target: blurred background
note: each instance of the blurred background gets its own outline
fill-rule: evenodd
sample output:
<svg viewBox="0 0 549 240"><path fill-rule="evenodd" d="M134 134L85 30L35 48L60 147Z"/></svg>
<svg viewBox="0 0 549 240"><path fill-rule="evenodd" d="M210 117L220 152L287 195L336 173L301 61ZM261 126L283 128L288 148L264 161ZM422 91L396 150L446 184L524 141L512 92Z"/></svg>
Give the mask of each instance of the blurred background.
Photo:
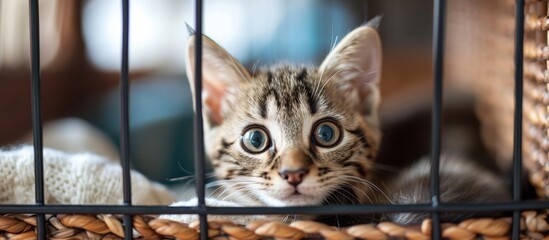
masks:
<svg viewBox="0 0 549 240"><path fill-rule="evenodd" d="M432 80L431 46L432 36L432 3L428 1L299 0L206 0L204 7L204 32L225 48L250 69L255 64L266 65L282 60L290 62L319 64L334 44L351 30L377 15L384 16L379 29L384 46L384 61L381 86L382 98L381 112L384 136L380 158L396 167L430 153L430 116ZM170 184L171 179L192 174L193 144L192 102L185 72L184 48L188 36L185 23L194 26L193 3L188 0L131 0L130 5L130 92L131 156L133 167L154 180ZM43 120L47 122L73 117L82 119L99 129L117 146L119 130L118 90L121 48L121 2L112 0L40 0L40 24ZM28 2L19 0L0 0L0 147L28 141L31 130L29 25L28 20ZM459 85L448 82L445 86L445 137L443 141L445 152L457 152L463 156L485 157L478 131L478 124L471 107L472 99Z"/></svg>

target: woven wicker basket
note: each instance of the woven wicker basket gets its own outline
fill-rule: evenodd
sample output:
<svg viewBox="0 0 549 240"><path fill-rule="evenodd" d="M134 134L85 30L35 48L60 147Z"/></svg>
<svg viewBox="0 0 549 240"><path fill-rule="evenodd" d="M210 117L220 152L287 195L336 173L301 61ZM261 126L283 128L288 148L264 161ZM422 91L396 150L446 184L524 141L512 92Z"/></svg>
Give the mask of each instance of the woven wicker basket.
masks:
<svg viewBox="0 0 549 240"><path fill-rule="evenodd" d="M309 221L299 221L288 225L278 222L253 222L245 226L239 226L229 222L222 222L210 221L208 235L212 239L243 239L247 240L267 238L284 239L317 239L321 238L338 240L353 239L430 239L431 221L427 219L420 225L403 227L389 222L384 222L376 224L365 224L339 229L315 222ZM50 239L122 239L124 235L121 217L110 215L58 215L48 217L48 235ZM449 239L476 239L481 236L485 239L509 239L511 218L492 219L488 218L466 220L458 224L442 223L442 237ZM134 216L133 221L134 237L142 239L199 239L198 222L187 225L177 222L146 216ZM24 215L5 215L0 217L0 239L36 239L35 226L35 217ZM538 214L534 212L523 212L521 220L521 239L548 239L549 226L546 214Z"/></svg>
<svg viewBox="0 0 549 240"><path fill-rule="evenodd" d="M525 120L524 131L526 137L524 145L524 163L529 173L531 183L535 185L539 196L547 198L549 195L549 137L548 120L549 94L548 90L549 86L549 73L548 69L549 51L547 39L547 30L549 30L549 22L547 5L539 9L532 9L526 20L527 29L531 30L531 33L527 35L525 44L525 74L524 89L525 93L524 106L524 116Z"/></svg>
<svg viewBox="0 0 549 240"><path fill-rule="evenodd" d="M506 171L511 168L513 144L514 84L514 67L513 63L514 45L514 18L515 4L513 0L496 1L482 1L466 0L464 1L449 1L448 12L448 42L447 77L449 81L465 90L473 91L477 102L477 114L482 124L482 133L485 144L497 159L502 170ZM549 27L547 1L526 1L524 64L523 136L523 161L531 183L535 186L538 196L545 198L549 197L549 163L548 159L549 149L548 113L549 95L549 72L546 64L549 59L549 49L547 41L547 31Z"/></svg>

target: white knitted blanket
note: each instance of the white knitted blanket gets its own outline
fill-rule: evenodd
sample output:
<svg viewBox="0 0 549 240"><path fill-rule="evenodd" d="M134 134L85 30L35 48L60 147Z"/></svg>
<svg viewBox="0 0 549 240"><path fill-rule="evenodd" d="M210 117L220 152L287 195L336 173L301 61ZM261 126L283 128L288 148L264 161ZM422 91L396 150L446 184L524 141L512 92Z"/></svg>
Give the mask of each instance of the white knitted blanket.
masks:
<svg viewBox="0 0 549 240"><path fill-rule="evenodd" d="M47 204L122 204L122 170L120 164L90 153L66 153L46 148L43 152L44 160L44 180L45 200ZM35 200L34 175L34 151L32 146L24 146L11 149L0 149L0 204L10 203L15 204L32 204ZM150 181L141 174L131 170L132 198L133 203L137 205L167 205L174 202L175 198L165 187Z"/></svg>

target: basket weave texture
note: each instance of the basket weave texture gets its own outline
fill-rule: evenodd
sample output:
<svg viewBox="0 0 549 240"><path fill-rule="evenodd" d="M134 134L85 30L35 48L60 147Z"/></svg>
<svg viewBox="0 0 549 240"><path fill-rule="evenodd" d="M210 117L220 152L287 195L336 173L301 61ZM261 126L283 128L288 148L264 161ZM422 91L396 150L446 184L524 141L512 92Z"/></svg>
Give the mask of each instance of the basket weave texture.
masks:
<svg viewBox="0 0 549 240"><path fill-rule="evenodd" d="M212 239L244 239L248 240L269 238L284 239L317 239L321 238L338 240L353 239L430 239L431 227L431 220L426 218L421 225L403 226L388 222L384 222L376 224L363 224L340 229L312 221L297 221L288 225L280 222L258 221L252 222L245 226L237 225L231 222L209 221L208 237ZM49 216L47 224L49 239L122 239L124 235L122 217L113 215L59 215L55 216ZM466 220L458 224L448 223L442 224L442 237L449 239L476 239L481 236L485 239L510 239L510 232L511 218L480 218ZM135 239L199 239L199 222L185 224L164 219L159 219L149 216L138 216L133 216L133 231ZM0 239L32 239L36 238L35 228L37 219L31 215L2 215L0 219ZM549 239L549 226L547 214L539 214L533 211L522 212L521 225L521 239Z"/></svg>
<svg viewBox="0 0 549 240"><path fill-rule="evenodd" d="M512 168L513 144L514 85L514 67L515 1L511 0L496 1L492 0L484 1L464 0L462 1L450 1L448 7L447 77L449 84L473 93L476 99L476 111L482 126L482 134L485 145L496 158L501 170L507 172ZM547 1L543 0L526 1L525 11L523 102L523 166L527 171L530 182L535 186L538 196L544 198L549 198L549 73L548 69L549 51L548 38L549 22Z"/></svg>
<svg viewBox="0 0 549 240"><path fill-rule="evenodd" d="M530 181L536 188L538 195L545 198L549 197L549 114L549 72L548 67L549 53L548 40L547 36L549 28L548 6L546 2L537 3L527 11L525 28L529 31L525 34L524 65L524 109L523 113L524 123L523 130L525 138L523 147L524 165L528 171Z"/></svg>

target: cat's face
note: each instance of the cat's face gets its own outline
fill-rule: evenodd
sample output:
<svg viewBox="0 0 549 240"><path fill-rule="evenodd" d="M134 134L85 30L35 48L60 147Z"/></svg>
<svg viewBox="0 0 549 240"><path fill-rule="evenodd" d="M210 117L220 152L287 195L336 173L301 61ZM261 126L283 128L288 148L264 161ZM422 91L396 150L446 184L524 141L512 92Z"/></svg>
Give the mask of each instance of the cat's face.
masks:
<svg viewBox="0 0 549 240"><path fill-rule="evenodd" d="M213 164L217 176L230 194L249 194L269 206L315 205L333 203L369 203L372 197L369 182L373 160L377 151L380 135L377 123L378 85L381 65L381 44L376 30L367 25L356 29L343 39L327 57L319 68L288 65L282 65L259 71L252 76L238 61L207 37L203 37L203 97L206 151ZM189 41L189 59L187 67L191 80L194 67L194 36Z"/></svg>

